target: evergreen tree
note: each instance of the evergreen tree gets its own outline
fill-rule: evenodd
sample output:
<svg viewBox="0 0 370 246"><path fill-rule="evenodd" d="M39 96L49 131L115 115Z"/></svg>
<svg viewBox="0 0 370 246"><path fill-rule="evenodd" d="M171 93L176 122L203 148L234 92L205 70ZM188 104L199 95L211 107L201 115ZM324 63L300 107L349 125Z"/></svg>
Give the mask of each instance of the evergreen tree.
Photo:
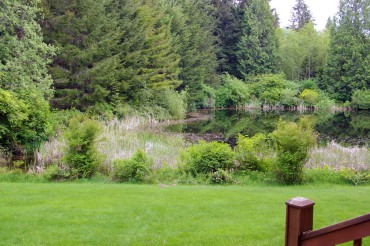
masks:
<svg viewBox="0 0 370 246"><path fill-rule="evenodd" d="M51 88L52 80L48 72L48 65L55 51L53 47L44 43L40 26L38 22L41 18L41 14L38 5L38 1L28 0L4 0L0 2L0 150L7 151L14 160L21 160L27 151L30 155L40 142L46 139L49 125L49 104L47 100L51 98L54 90Z"/></svg>
<svg viewBox="0 0 370 246"><path fill-rule="evenodd" d="M331 33L331 42L328 63L324 76L320 83L320 86L335 95L336 99L342 101L350 100L352 93L359 88L361 90L370 88L370 57L369 52L370 48L369 25L370 17L369 13L370 5L370 0L341 0L337 23L333 25Z"/></svg>
<svg viewBox="0 0 370 246"><path fill-rule="evenodd" d="M105 80L103 82L97 77L102 76L94 71L95 67L104 59L111 59L110 55L107 51L106 43L104 38L111 29L111 24L104 13L105 9L105 1L83 0L44 0L44 5L45 21L42 22L43 29L46 42L53 44L59 48L59 55L55 58L50 71L53 77L56 91L52 104L56 107L61 108L66 108L75 107L82 110L86 110L89 106L97 104L103 104L109 97L110 92Z"/></svg>
<svg viewBox="0 0 370 246"><path fill-rule="evenodd" d="M44 43L40 26L37 22L41 15L40 10L37 5L37 1L18 0L18 1L3 0L0 4L0 72L2 75L0 78L0 88L13 91L18 93L23 92L28 92L31 90L38 92L40 97L49 99L52 95L53 91L51 87L52 81L47 69L52 57L55 53L55 48Z"/></svg>
<svg viewBox="0 0 370 246"><path fill-rule="evenodd" d="M244 19L244 0L240 3L233 0L213 0L211 1L215 8L215 16L217 25L214 32L216 36L219 40L219 50L217 53L218 69L217 69L219 73L227 72L228 73L237 77L239 74L237 66L238 62L236 53L238 49L237 44L239 42L241 35L241 26Z"/></svg>
<svg viewBox="0 0 370 246"><path fill-rule="evenodd" d="M141 106L153 103L154 98L158 93L158 91L169 88L173 89L179 86L181 82L177 76L180 72L179 63L179 56L176 51L171 31L171 20L159 7L158 2L150 1L144 1L139 4L131 0L113 0L108 6L108 11L113 21L116 21L118 38L119 40L116 45L115 52L119 58L119 63L121 66L116 68L118 76L115 83L119 89L118 96L122 99L130 102L137 106Z"/></svg>
<svg viewBox="0 0 370 246"><path fill-rule="evenodd" d="M296 0L296 3L294 7L293 8L291 20L291 28L297 30L299 30L304 27L303 26L311 21L312 22L314 22L314 20L310 11L308 7L305 3L304 0Z"/></svg>
<svg viewBox="0 0 370 246"><path fill-rule="evenodd" d="M275 22L276 20L270 9L269 2L268 0L259 1L255 0L250 0L245 2L244 20L241 26L241 36L237 44L237 49L236 53L237 61L237 77L243 78L247 75L254 75L275 72L277 60L276 54L277 50L277 39L275 35Z"/></svg>
<svg viewBox="0 0 370 246"><path fill-rule="evenodd" d="M181 70L179 76L182 83L177 89L180 90L186 89L188 96L189 108L198 108L203 106L204 96L204 84L211 84L215 83L215 76L217 64L216 57L216 37L212 34L215 27L215 22L213 14L214 10L210 1L197 1L193 0L177 1L171 1L165 0L168 14L172 17L171 26L171 31L174 38L174 44L176 48L176 52L180 55L180 60L179 65Z"/></svg>

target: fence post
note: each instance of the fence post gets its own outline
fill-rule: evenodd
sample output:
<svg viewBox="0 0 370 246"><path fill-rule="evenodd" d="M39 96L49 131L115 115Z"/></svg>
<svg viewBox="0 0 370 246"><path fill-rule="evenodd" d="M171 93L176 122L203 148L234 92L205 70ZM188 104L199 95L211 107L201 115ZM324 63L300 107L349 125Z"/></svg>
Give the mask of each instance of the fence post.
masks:
<svg viewBox="0 0 370 246"><path fill-rule="evenodd" d="M301 197L297 197L286 201L286 223L285 242L285 246L299 246L300 244L299 239L300 241L300 236L303 232L312 230L313 226L313 210L314 202L308 199Z"/></svg>

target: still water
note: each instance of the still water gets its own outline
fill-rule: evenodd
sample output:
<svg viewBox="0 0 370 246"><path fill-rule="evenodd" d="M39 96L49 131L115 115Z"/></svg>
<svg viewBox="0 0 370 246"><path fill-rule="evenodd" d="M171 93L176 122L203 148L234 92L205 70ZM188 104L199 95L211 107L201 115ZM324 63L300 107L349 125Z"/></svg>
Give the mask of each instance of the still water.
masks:
<svg viewBox="0 0 370 246"><path fill-rule="evenodd" d="M370 111L330 113L331 112L307 112L301 113L294 111L270 111L266 112L260 111L222 110L214 110L212 111L201 111L197 112L197 117L192 119L191 118L184 122L167 126L166 130L174 132L181 132L186 137L196 140L203 138L209 140L222 140L233 144L238 134L252 136L259 132L267 134L272 132L280 118L286 121L298 121L300 117L307 116L311 117L316 130L319 134L319 143L323 145L331 141L335 141L343 145L350 146L356 145L361 146L365 145L370 146Z"/></svg>

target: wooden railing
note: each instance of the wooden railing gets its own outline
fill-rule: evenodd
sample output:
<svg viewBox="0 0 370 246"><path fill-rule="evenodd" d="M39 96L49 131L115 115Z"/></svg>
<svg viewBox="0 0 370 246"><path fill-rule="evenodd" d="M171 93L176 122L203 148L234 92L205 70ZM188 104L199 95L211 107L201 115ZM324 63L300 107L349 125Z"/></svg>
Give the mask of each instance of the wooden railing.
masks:
<svg viewBox="0 0 370 246"><path fill-rule="evenodd" d="M353 241L355 246L362 246L362 238L370 236L370 214L368 214L333 225L318 230L312 231L313 225L313 212L314 202L302 197L296 197L286 202L286 225L285 246L331 246L351 241Z"/></svg>

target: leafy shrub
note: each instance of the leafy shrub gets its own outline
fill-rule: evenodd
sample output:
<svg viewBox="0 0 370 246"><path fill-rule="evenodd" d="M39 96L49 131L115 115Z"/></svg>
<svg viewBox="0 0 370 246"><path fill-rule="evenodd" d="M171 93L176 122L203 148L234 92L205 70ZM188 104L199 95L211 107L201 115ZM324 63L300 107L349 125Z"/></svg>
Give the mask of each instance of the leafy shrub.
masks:
<svg viewBox="0 0 370 246"><path fill-rule="evenodd" d="M96 147L96 139L100 130L98 123L94 120L89 119L82 117L75 117L71 119L66 135L67 148L65 153L64 160L71 168L72 172L77 174L77 177L89 178L93 175L97 168L100 162L100 159Z"/></svg>
<svg viewBox="0 0 370 246"><path fill-rule="evenodd" d="M322 110L329 110L333 107L335 106L335 101L329 97L330 96L325 93L326 92L320 91L318 101L314 106L316 107L314 108L318 108Z"/></svg>
<svg viewBox="0 0 370 246"><path fill-rule="evenodd" d="M239 170L256 170L263 171L267 170L273 153L266 135L262 134L263 133L259 133L250 138L239 134L237 141L237 146L235 147L236 159L238 166Z"/></svg>
<svg viewBox="0 0 370 246"><path fill-rule="evenodd" d="M223 76L223 81L224 85L220 88L218 89L216 93L215 104L217 107L225 108L232 107L243 106L248 103L250 95L247 87L245 83L242 81L238 79L227 74Z"/></svg>
<svg viewBox="0 0 370 246"><path fill-rule="evenodd" d="M302 98L307 105L312 106L318 102L319 94L319 93L314 90L310 89L306 89L300 94L300 98Z"/></svg>
<svg viewBox="0 0 370 246"><path fill-rule="evenodd" d="M178 171L174 168L171 167L166 164L161 167L162 168L158 168L155 170L155 174L154 174L156 181L163 182L174 182L178 175Z"/></svg>
<svg viewBox="0 0 370 246"><path fill-rule="evenodd" d="M305 91L303 90L308 89L316 91L318 90L318 87L316 81L312 79L305 79L307 80L302 80L300 83L300 87L301 91Z"/></svg>
<svg viewBox="0 0 370 246"><path fill-rule="evenodd" d="M190 98L188 107L189 106L191 110L193 110L201 108L213 108L215 105L215 89L207 85L202 83L201 86L201 90L198 92L196 97L193 100L191 100ZM195 103L191 104L192 101Z"/></svg>
<svg viewBox="0 0 370 246"><path fill-rule="evenodd" d="M151 169L153 164L152 160L148 158L143 150L138 150L131 159L125 160L117 159L113 161L113 180L120 182L142 182L150 180Z"/></svg>
<svg viewBox="0 0 370 246"><path fill-rule="evenodd" d="M303 167L308 156L308 152L311 147L313 147L316 141L316 137L310 124L303 118L299 124L292 122L287 122L280 120L275 131L272 134L275 143L275 147L277 154L276 172L279 179L288 184L299 183L303 182Z"/></svg>
<svg viewBox="0 0 370 246"><path fill-rule="evenodd" d="M225 143L211 142L200 141L199 144L192 145L183 152L180 157L182 162L185 166L185 170L189 171L195 176L200 173L207 174L212 173L220 169L225 170L229 170L235 167L234 160L235 154L232 150L229 145Z"/></svg>
<svg viewBox="0 0 370 246"><path fill-rule="evenodd" d="M159 105L168 110L169 114L175 119L181 119L185 118L186 114L186 98L187 96L185 91L179 93L176 91L169 89L167 89L160 92L156 100L159 104Z"/></svg>
<svg viewBox="0 0 370 246"><path fill-rule="evenodd" d="M14 154L27 152L31 154L34 149L43 141L47 138L50 126L49 120L50 112L48 103L44 98L40 97L35 90L30 89L26 92L17 94L13 92L0 89L0 146Z"/></svg>
<svg viewBox="0 0 370 246"><path fill-rule="evenodd" d="M344 167L346 168L342 168L340 172L341 172L342 177L343 177L348 181L354 185L358 185L362 183L366 183L366 182L370 181L370 174L369 170L366 169L360 170L353 168L348 168Z"/></svg>
<svg viewBox="0 0 370 246"><path fill-rule="evenodd" d="M269 105L283 104L287 106L292 106L293 103L298 101L296 95L298 92L298 85L291 81L286 80L283 74L268 74L264 75L261 75L249 78L248 83L248 88L251 94L255 96L262 102Z"/></svg>
<svg viewBox="0 0 370 246"><path fill-rule="evenodd" d="M24 173L22 170L18 169L10 169L2 167L0 167L0 182L25 182L30 183L30 182L34 183L37 182L41 182L43 181L40 175L39 175L32 173Z"/></svg>
<svg viewBox="0 0 370 246"><path fill-rule="evenodd" d="M354 108L363 109L370 109L370 90L357 90L353 93L352 98L352 105Z"/></svg>
<svg viewBox="0 0 370 246"><path fill-rule="evenodd" d="M322 168L318 168L306 169L305 174L305 179L307 182L314 183L322 183L339 184L343 184L343 177L342 177L340 172L336 170L330 169L328 165L326 165Z"/></svg>
<svg viewBox="0 0 370 246"><path fill-rule="evenodd" d="M234 182L232 175L227 171L225 170L219 169L213 173L211 177L211 182L215 184L230 184Z"/></svg>
<svg viewBox="0 0 370 246"><path fill-rule="evenodd" d="M302 100L297 97L297 89L283 89L280 94L281 105L289 107L295 106L300 104L301 101Z"/></svg>
<svg viewBox="0 0 370 246"><path fill-rule="evenodd" d="M58 181L67 180L73 178L74 176L69 168L60 168L60 167L56 165L53 165L49 166L43 174L43 175L47 180L52 181Z"/></svg>

